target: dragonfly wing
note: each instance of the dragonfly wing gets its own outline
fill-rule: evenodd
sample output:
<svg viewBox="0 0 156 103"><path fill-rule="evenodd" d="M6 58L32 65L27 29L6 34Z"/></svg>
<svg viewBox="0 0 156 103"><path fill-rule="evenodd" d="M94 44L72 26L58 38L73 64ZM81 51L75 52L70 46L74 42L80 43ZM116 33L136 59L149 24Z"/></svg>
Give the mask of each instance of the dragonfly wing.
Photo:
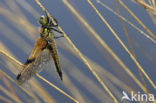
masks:
<svg viewBox="0 0 156 103"><path fill-rule="evenodd" d="M46 55L50 55L46 52L50 50L44 50L44 49L46 46L46 42L44 40L40 39L36 42L36 43L30 55L25 64L23 69L22 70L17 76L17 80L19 84L23 84L25 81L30 79L34 73L39 73L42 69L44 65L45 65L48 60L49 62L49 56Z"/></svg>
<svg viewBox="0 0 156 103"><path fill-rule="evenodd" d="M25 71L21 73L21 75L19 79L18 80L18 84L22 84L28 80L35 74L41 72L46 65L51 59L49 55L50 55L50 51L48 49L44 49L41 53L42 54L38 56L35 60L35 61L25 66Z"/></svg>
<svg viewBox="0 0 156 103"><path fill-rule="evenodd" d="M51 45L49 45L49 48L53 59L58 73L62 81L62 73L61 68L59 62L59 60L56 47L54 40L51 42Z"/></svg>

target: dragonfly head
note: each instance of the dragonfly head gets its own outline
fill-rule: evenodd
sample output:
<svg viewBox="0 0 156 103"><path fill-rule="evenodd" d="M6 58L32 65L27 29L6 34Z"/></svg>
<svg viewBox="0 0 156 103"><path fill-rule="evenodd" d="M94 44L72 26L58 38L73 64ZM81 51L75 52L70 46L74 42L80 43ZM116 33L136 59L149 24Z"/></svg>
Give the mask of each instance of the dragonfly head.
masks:
<svg viewBox="0 0 156 103"><path fill-rule="evenodd" d="M39 23L44 26L47 25L48 21L48 18L46 16L42 15L38 20Z"/></svg>

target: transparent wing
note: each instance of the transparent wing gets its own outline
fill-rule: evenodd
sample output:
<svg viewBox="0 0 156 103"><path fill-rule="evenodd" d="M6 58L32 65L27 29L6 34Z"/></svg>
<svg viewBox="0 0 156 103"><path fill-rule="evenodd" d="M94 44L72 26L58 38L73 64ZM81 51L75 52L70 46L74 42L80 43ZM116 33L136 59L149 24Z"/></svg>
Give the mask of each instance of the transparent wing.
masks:
<svg viewBox="0 0 156 103"><path fill-rule="evenodd" d="M38 73L42 71L45 66L50 60L51 59L50 52L48 49L44 49L41 53L35 60L36 61L32 61L34 62L27 64L29 65L25 65L24 70L25 71L22 71L18 80L17 79L18 83L18 84L22 84L28 80L36 73Z"/></svg>
<svg viewBox="0 0 156 103"><path fill-rule="evenodd" d="M17 76L17 80L19 84L23 84L24 82L28 80L32 77L34 73L39 73L42 69L46 63L47 62L50 60L49 54L49 50L47 49L45 49L47 44L41 37L36 43L29 57L24 65L23 69L22 70Z"/></svg>

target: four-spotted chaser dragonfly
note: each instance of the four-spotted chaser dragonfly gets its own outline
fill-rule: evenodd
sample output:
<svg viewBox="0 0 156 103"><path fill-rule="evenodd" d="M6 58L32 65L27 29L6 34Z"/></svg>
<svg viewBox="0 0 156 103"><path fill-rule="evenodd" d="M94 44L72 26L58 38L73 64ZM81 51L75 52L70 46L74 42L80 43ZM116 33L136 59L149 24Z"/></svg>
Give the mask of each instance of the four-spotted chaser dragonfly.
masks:
<svg viewBox="0 0 156 103"><path fill-rule="evenodd" d="M62 37L62 35L58 37L54 37L54 35L53 31L54 31L58 32L62 34L63 33L54 28L58 26L57 21L54 19L56 21L56 25L55 26L49 18L48 17L46 13L46 16L41 16L38 21L42 26L40 28L40 37L38 41L36 43L31 52L29 57L25 63L23 68L21 72L16 77L19 84L23 84L26 81L30 79L33 75L33 74L38 73L41 71L46 64L48 62L53 58L55 66L59 75L62 81L62 74L61 67L60 67L58 55L54 39L61 37Z"/></svg>

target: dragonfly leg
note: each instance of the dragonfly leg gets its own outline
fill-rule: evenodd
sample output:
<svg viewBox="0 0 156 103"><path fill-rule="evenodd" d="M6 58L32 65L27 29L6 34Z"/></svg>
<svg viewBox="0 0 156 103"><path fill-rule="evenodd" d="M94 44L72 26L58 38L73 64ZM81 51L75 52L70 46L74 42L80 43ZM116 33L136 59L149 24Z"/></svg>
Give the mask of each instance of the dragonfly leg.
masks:
<svg viewBox="0 0 156 103"><path fill-rule="evenodd" d="M58 37L54 36L54 39L58 39L62 37L64 37L64 35L60 35L62 36L56 36Z"/></svg>
<svg viewBox="0 0 156 103"><path fill-rule="evenodd" d="M54 17L54 22L55 20L56 24L55 26L51 20L49 23L50 25L49 26L53 27L57 27L58 25L58 23L56 19Z"/></svg>
<svg viewBox="0 0 156 103"><path fill-rule="evenodd" d="M55 18L51 16L54 20L56 23L56 24L55 26L51 20L50 20L48 16L47 11L45 11L46 16L47 18L50 25L50 26L57 27L58 26L58 22ZM49 21L50 21L51 22L49 22Z"/></svg>
<svg viewBox="0 0 156 103"><path fill-rule="evenodd" d="M61 34L62 34L64 33L54 28L49 28Z"/></svg>
<svg viewBox="0 0 156 103"><path fill-rule="evenodd" d="M54 18L53 18L56 24L55 26L52 22L51 20L50 22L50 26L57 27L58 25L58 21Z"/></svg>

